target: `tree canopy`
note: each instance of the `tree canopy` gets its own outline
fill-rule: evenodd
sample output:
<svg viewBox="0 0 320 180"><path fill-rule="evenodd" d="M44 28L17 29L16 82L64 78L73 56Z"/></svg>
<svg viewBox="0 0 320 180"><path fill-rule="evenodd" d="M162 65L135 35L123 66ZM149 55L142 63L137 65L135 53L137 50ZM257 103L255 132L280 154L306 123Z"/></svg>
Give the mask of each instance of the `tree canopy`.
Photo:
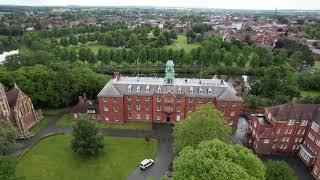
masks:
<svg viewBox="0 0 320 180"><path fill-rule="evenodd" d="M269 161L265 162L266 172L265 174L266 178L264 179L269 180L295 180L297 179L293 171L288 165L288 164L282 161L267 160Z"/></svg>
<svg viewBox="0 0 320 180"><path fill-rule="evenodd" d="M184 147L189 146L195 147L202 141L207 140L211 140L215 138L219 139L224 142L230 142L232 134L232 129L221 116L218 111L213 107L215 106L208 104L210 105L206 105L198 106L196 112L192 112L188 113L188 118L179 122L175 124L173 131L173 135L174 141L173 146L175 154L179 155L179 153Z"/></svg>
<svg viewBox="0 0 320 180"><path fill-rule="evenodd" d="M0 179L3 180L22 180L25 178L21 177L17 177L15 173L16 169L17 162L18 162L16 158L11 156L0 156Z"/></svg>
<svg viewBox="0 0 320 180"><path fill-rule="evenodd" d="M208 180L214 179L217 180L244 180L242 179L251 180L263 180L265 176L265 169L263 164L259 158L255 155L248 149L239 145L236 145L225 143L217 139L201 142L197 147L187 147L183 149L178 157L174 161L174 165L173 180L191 180L195 179Z"/></svg>
<svg viewBox="0 0 320 180"><path fill-rule="evenodd" d="M16 128L11 123L6 121L7 120L1 119L0 120L0 155L2 155L6 154L9 149L15 145L16 139L18 136L18 132Z"/></svg>
<svg viewBox="0 0 320 180"><path fill-rule="evenodd" d="M84 117L81 117L76 123L73 128L73 138L71 142L71 146L74 152L76 152L83 155L95 155L101 151L104 147L103 141L103 137L98 135L98 129L97 125L93 122Z"/></svg>

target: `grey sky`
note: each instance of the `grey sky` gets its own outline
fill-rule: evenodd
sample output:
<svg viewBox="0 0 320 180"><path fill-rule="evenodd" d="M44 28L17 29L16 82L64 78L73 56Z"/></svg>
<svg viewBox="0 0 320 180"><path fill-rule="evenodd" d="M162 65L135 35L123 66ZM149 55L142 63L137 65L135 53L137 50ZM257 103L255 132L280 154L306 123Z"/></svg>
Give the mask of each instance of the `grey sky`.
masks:
<svg viewBox="0 0 320 180"><path fill-rule="evenodd" d="M177 7L214 8L237 9L272 9L272 10L276 8L281 9L299 9L320 10L320 0L0 0L1 5L7 4L14 5L35 5L39 6L44 5L79 5L102 6L142 6Z"/></svg>

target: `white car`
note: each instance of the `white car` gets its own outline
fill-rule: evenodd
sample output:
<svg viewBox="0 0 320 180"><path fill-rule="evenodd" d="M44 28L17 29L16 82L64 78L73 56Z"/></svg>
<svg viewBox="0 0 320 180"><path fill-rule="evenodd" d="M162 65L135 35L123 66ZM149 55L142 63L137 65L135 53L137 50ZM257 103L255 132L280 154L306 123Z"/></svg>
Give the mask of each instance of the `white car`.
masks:
<svg viewBox="0 0 320 180"><path fill-rule="evenodd" d="M152 165L153 165L154 161L151 159L145 159L140 163L140 167L143 171L144 170Z"/></svg>

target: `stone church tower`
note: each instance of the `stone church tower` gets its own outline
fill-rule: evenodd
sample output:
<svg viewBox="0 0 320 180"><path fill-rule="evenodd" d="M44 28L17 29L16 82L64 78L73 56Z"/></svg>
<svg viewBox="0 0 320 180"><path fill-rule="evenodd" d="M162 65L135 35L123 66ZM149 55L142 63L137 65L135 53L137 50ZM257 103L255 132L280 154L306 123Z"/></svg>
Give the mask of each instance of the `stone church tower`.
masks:
<svg viewBox="0 0 320 180"><path fill-rule="evenodd" d="M3 118L5 120L10 121L10 106L9 106L7 98L3 85L0 82L0 118Z"/></svg>

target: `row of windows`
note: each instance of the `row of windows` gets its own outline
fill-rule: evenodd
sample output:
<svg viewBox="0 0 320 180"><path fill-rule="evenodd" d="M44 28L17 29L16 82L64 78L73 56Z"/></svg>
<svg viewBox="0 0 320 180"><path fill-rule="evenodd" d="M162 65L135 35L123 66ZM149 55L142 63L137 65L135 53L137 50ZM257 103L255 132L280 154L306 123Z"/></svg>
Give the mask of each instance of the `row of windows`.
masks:
<svg viewBox="0 0 320 180"><path fill-rule="evenodd" d="M192 87L191 86L189 90L190 94L193 94L194 92L194 88ZM139 86L137 86L136 92L140 93L141 91L141 87ZM132 85L129 85L128 88L128 92L132 92ZM146 86L146 91L147 93L150 92L150 86L148 86L150 85ZM207 93L210 94L212 94L212 90L210 87L208 90L207 88ZM198 91L199 94L202 94L203 92L202 88L200 87ZM160 93L161 93L161 89L160 85L157 89L157 92ZM178 93L182 93L182 90L180 86L178 89Z"/></svg>
<svg viewBox="0 0 320 180"><path fill-rule="evenodd" d="M313 122L311 126L311 127L317 134L319 131L319 125Z"/></svg>
<svg viewBox="0 0 320 180"><path fill-rule="evenodd" d="M283 134L292 134L293 130L294 129L284 129L282 130ZM301 135L299 134L303 135L305 133L305 129L299 129L296 134ZM276 130L276 134L280 134L281 133L281 129L280 128Z"/></svg>
<svg viewBox="0 0 320 180"><path fill-rule="evenodd" d="M314 135L312 134L314 133L309 132L308 134L308 138L316 143L318 147L319 146L320 148L320 139L316 139Z"/></svg>
<svg viewBox="0 0 320 180"><path fill-rule="evenodd" d="M168 102L173 102L173 98L166 98L165 101ZM141 97L142 96L135 96L136 101L140 101ZM203 98L199 98L197 99L199 103L203 102L204 99ZM149 101L150 97L151 96L145 96L145 101ZM118 98L116 97L114 97L113 100L113 102L118 102ZM157 98L157 102L161 102L161 98L159 95ZM108 98L106 97L104 97L103 100L104 102L108 102ZM177 102L181 102L181 97L177 97ZM131 100L131 96L127 96L127 100L131 101L129 100ZM193 98L189 98L189 102L193 102ZM213 101L212 99L208 99L208 102L212 102ZM236 103L234 103L233 106L236 106Z"/></svg>

